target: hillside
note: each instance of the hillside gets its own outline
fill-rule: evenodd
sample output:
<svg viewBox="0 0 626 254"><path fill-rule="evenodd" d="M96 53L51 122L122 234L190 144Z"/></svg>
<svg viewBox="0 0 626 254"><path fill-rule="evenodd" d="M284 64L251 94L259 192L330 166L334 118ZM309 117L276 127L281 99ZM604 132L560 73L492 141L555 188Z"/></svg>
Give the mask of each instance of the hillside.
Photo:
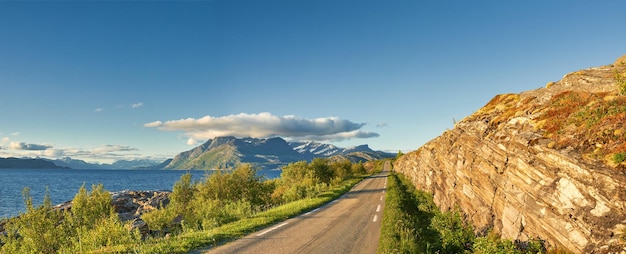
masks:
<svg viewBox="0 0 626 254"><path fill-rule="evenodd" d="M335 160L344 159L353 162L367 161L372 160L391 157L395 155L372 150L366 145L359 146L352 148L340 148L332 145L313 142L293 142L289 143L280 137L264 139L252 138L220 137L209 140L203 144L188 151L183 152L177 155L168 163L162 168L167 169L204 169L231 168L241 163L250 163L266 169L275 169L292 162L301 161L310 161L314 158L320 157L325 158L330 158Z"/></svg>
<svg viewBox="0 0 626 254"><path fill-rule="evenodd" d="M618 253L625 250L626 224L626 115L626 55L610 65L586 69L567 74L560 81L548 83L545 88L514 94L497 95L483 107L419 149L403 156L395 162L395 169L411 178L416 187L433 193L435 203L443 210L459 208L480 234L492 230L506 238L524 240L537 237L546 240L549 245L560 246L576 253Z"/></svg>

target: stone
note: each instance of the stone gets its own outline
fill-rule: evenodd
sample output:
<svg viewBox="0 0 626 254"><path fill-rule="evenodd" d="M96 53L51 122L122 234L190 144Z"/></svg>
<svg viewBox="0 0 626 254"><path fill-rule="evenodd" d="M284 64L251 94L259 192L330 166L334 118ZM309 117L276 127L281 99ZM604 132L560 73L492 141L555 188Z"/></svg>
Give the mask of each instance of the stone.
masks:
<svg viewBox="0 0 626 254"><path fill-rule="evenodd" d="M126 224L126 227L129 231L138 230L141 235L144 236L145 236L150 232L148 224L146 222L139 218L135 218L137 219L133 219L130 223Z"/></svg>
<svg viewBox="0 0 626 254"><path fill-rule="evenodd" d="M168 205L170 201L169 196L171 192L167 191L134 191L126 190L112 193L112 203L116 212L120 215L122 222L138 218L145 213Z"/></svg>

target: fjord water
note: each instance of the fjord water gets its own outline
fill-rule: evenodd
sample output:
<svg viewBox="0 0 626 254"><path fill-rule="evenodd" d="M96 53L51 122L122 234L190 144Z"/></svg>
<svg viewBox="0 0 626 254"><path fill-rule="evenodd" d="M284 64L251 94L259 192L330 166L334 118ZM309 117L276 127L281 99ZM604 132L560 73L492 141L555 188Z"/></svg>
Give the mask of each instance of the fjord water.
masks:
<svg viewBox="0 0 626 254"><path fill-rule="evenodd" d="M178 170L84 170L62 169L0 169L0 218L15 216L26 210L25 209L22 193L23 188L28 187L33 198L33 204L42 204L47 187L53 204L58 204L72 199L84 183L89 192L93 184L103 184L104 188L111 192L126 190L172 190L173 185L183 174L190 172L194 180L200 180L206 175L213 171L194 170L190 171ZM272 179L280 176L280 170L258 170L258 175L263 176L267 179Z"/></svg>

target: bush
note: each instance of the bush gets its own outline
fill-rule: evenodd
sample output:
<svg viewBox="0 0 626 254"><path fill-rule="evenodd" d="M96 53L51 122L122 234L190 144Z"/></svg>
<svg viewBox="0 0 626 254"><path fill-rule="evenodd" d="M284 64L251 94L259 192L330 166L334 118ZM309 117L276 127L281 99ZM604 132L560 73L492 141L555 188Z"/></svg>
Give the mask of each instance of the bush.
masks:
<svg viewBox="0 0 626 254"><path fill-rule="evenodd" d="M618 164L624 162L626 159L626 152L619 152L621 153L617 153L613 154L612 159L614 163Z"/></svg>
<svg viewBox="0 0 626 254"><path fill-rule="evenodd" d="M229 172L217 171L211 174L207 174L204 181L195 183L191 182L191 174L187 173L180 178L174 185L170 205L165 208L148 213L141 216L151 229L159 231L160 235L185 231L208 230L233 221L250 216L255 212L262 210L274 203L272 196L276 185L274 181L265 182L264 178L257 176L256 170L248 164L244 164Z"/></svg>
<svg viewBox="0 0 626 254"><path fill-rule="evenodd" d="M532 239L526 242L513 242L508 239L501 239L500 235L497 234L491 231L485 236L476 238L473 245L473 249L474 253L479 254L527 254L546 253L546 251L541 240Z"/></svg>
<svg viewBox="0 0 626 254"><path fill-rule="evenodd" d="M113 207L111 204L111 198L110 193L103 188L103 185L93 185L91 193L87 191L83 184L72 201L72 215L68 219L74 228L93 228L101 220L114 215Z"/></svg>
<svg viewBox="0 0 626 254"><path fill-rule="evenodd" d="M6 226L8 234L0 239L4 244L0 249L0 253L78 253L88 252L120 244L131 244L138 243L140 238L138 232L129 232L120 221L111 204L110 194L101 185L93 186L90 194L83 185L73 199L71 212L65 211L53 210L50 198L46 193L43 204L37 208L33 207L32 198L27 187L23 190L24 199L27 211L16 218L10 219Z"/></svg>
<svg viewBox="0 0 626 254"><path fill-rule="evenodd" d="M91 192L87 191L83 184L72 201L72 206L71 213L67 213L62 223L66 227L66 232L71 240L72 244L63 248L64 252L87 252L121 244L127 244L138 243L141 238L139 232L131 232L125 228L119 219L112 206L110 193L104 189L103 185L93 185Z"/></svg>
<svg viewBox="0 0 626 254"><path fill-rule="evenodd" d="M25 188L22 192L27 211L21 214L17 217L9 220L5 226L7 236L0 236L0 241L4 244L0 250L1 253L54 253L68 242L66 237L63 234L64 232L59 225L61 217L61 213L57 211L51 211L52 204L48 192L46 194L44 198L44 203L38 207L33 207L32 197L28 188Z"/></svg>
<svg viewBox="0 0 626 254"><path fill-rule="evenodd" d="M490 232L486 237L475 237L472 226L464 221L459 210L440 212L439 208L434 204L431 194L415 189L413 184L401 175L393 173L388 176L388 188L386 196L386 206L384 211L378 253L514 253L546 253L541 240L533 240L526 242L514 242L505 239L501 240L498 235Z"/></svg>
<svg viewBox="0 0 626 254"><path fill-rule="evenodd" d="M442 246L442 253L459 253L465 250L470 250L474 239L473 227L465 222L461 217L459 210L437 213L431 222L431 226L441 234Z"/></svg>

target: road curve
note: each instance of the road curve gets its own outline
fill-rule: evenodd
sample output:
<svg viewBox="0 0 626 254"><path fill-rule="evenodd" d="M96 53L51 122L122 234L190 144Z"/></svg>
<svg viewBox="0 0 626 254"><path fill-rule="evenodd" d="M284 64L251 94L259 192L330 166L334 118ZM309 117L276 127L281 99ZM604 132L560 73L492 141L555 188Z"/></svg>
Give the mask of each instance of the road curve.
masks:
<svg viewBox="0 0 626 254"><path fill-rule="evenodd" d="M206 252L211 254L224 253L376 253L380 232L381 223L384 206L386 183L390 163L386 162L383 172L365 179L356 185L348 192L336 200L312 211L276 224L237 240L211 249Z"/></svg>

